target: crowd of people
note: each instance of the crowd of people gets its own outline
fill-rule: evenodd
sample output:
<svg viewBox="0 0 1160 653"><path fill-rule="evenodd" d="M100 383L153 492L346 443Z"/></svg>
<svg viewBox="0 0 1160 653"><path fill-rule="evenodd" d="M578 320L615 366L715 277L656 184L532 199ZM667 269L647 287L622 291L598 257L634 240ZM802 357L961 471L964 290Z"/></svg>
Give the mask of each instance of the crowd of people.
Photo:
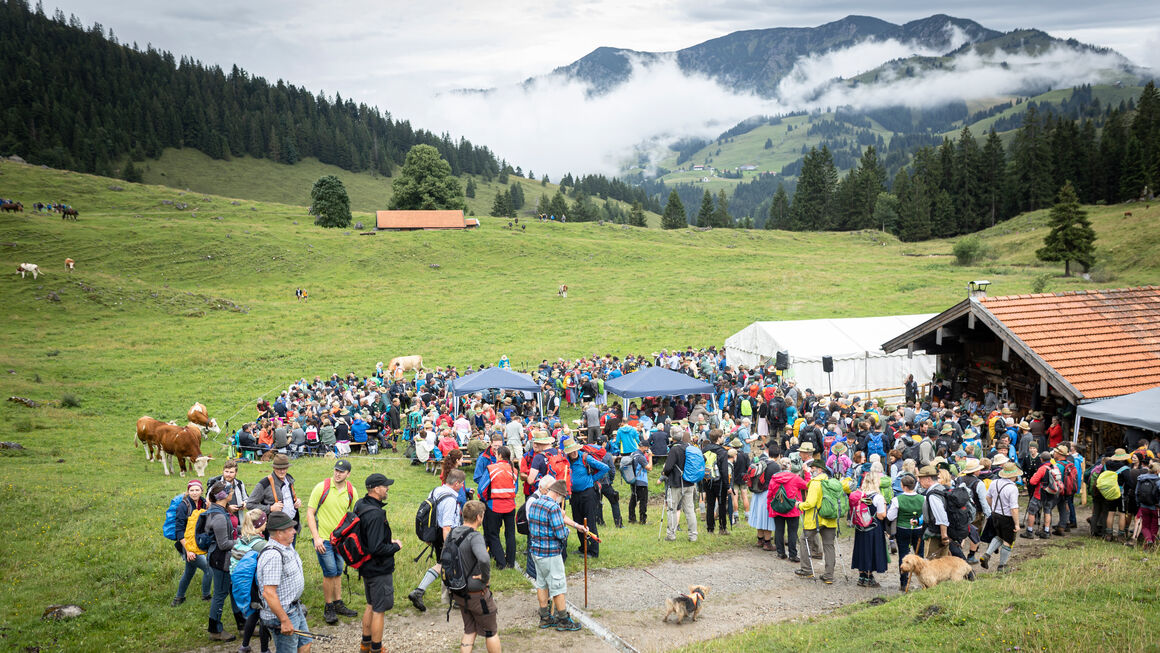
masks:
<svg viewBox="0 0 1160 653"><path fill-rule="evenodd" d="M254 633L275 639L278 650L303 650L310 642L301 600L302 564L295 551L299 514L304 514L323 577L324 621L357 616L342 600L343 558L331 541L348 513L359 515L368 562L359 567L368 603L362 614L363 651L381 650L382 615L394 606L393 556L403 547L380 512L392 479L373 473L364 480L366 496L356 501L343 441L394 449L440 477L429 497L433 564L406 597L416 610L426 611L426 590L439 579L447 589L449 568L466 580L450 598L461 611L466 651L482 635L489 651L500 649L494 597L488 588L491 571L517 567L517 532L526 536L522 568L534 582L540 607L539 627L567 631L581 628L566 608L565 558L570 553L600 558L606 501L615 529L649 523L649 483L664 486L665 539L699 539L701 520L707 533L728 533L744 524L755 531L755 545L796 567L796 576L834 583L841 528L854 531L849 566L859 572L858 585L878 587L894 556L955 557L984 568L1008 569L1018 538L1051 538L1078 529L1076 503L1090 499L1094 510L1086 528L1093 536L1152 547L1156 543L1160 439L1088 458L1084 445L1066 441L1060 420L1002 402L990 391L953 401L945 390L889 407L877 401L839 393L819 396L768 369L733 368L713 349L628 357L600 356L542 364L531 373L544 385L544 404L521 392L491 391L453 400L454 368L421 371L408 378L377 365L374 375L297 381L271 403L260 399L256 419L233 434L240 449L271 455L273 471L248 493L232 460L205 493L196 479L176 501L175 532L194 535L174 541L185 565L173 604L180 605L197 570L203 571L202 594L210 603L208 630L214 639L230 639L220 621L226 605L232 606L245 653ZM713 396L645 399L622 408L608 404L603 382L644 365L661 365L712 381ZM333 476L318 483L304 506L287 471L294 457L312 452L337 454ZM281 554L257 559L255 573L260 609L247 613L244 600L230 599L231 566L265 546ZM581 417L567 424L560 417L561 404L575 404ZM622 516L619 485L628 492L628 526ZM907 590L909 578L898 563L899 588Z"/></svg>

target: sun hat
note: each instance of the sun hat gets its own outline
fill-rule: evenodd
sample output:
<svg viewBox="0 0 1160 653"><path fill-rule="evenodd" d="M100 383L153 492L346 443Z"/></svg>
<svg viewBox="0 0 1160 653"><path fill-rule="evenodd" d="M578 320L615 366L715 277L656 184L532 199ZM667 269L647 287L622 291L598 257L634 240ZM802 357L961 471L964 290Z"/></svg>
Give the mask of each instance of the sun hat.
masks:
<svg viewBox="0 0 1160 653"><path fill-rule="evenodd" d="M1124 448L1116 448L1114 454L1111 458L1110 456L1111 460L1119 461L1129 460L1130 456Z"/></svg>
<svg viewBox="0 0 1160 653"><path fill-rule="evenodd" d="M1001 466L1010 461L1004 454L998 454L991 459L992 466Z"/></svg>
<svg viewBox="0 0 1160 653"><path fill-rule="evenodd" d="M1069 455L1069 451L1067 445L1059 444L1052 452L1062 457L1065 457Z"/></svg>
<svg viewBox="0 0 1160 653"><path fill-rule="evenodd" d="M960 472L960 476L973 474L982 470L983 468L979 460L972 458L966 461L964 469Z"/></svg>
<svg viewBox="0 0 1160 653"><path fill-rule="evenodd" d="M930 477L938 477L938 470L934 466L930 465L925 465L917 471L917 478Z"/></svg>
<svg viewBox="0 0 1160 653"><path fill-rule="evenodd" d="M1030 428L1030 424L1025 420L1023 420L1018 423L1018 428L1024 430L1029 430Z"/></svg>
<svg viewBox="0 0 1160 653"><path fill-rule="evenodd" d="M550 445L554 444L554 440L548 432L543 430L539 430L535 432L535 436L532 440L533 444L545 444Z"/></svg>
<svg viewBox="0 0 1160 653"><path fill-rule="evenodd" d="M297 527L297 522L281 511L272 511L269 516L267 521L266 528L267 532L272 532L284 530Z"/></svg>
<svg viewBox="0 0 1160 653"><path fill-rule="evenodd" d="M284 454L278 454L273 457L272 464L273 469L277 470L280 469L288 469L290 465L290 459Z"/></svg>
<svg viewBox="0 0 1160 653"><path fill-rule="evenodd" d="M953 426L948 422L943 424L941 429L940 434L945 434L953 432Z"/></svg>
<svg viewBox="0 0 1160 653"><path fill-rule="evenodd" d="M574 440L571 440L564 448L564 455L579 451L581 449L581 445Z"/></svg>
<svg viewBox="0 0 1160 653"><path fill-rule="evenodd" d="M556 480L548 489L548 491L553 492L562 496L567 496L567 483L563 480Z"/></svg>
<svg viewBox="0 0 1160 653"><path fill-rule="evenodd" d="M976 427L980 426L985 422L982 418L976 415L972 417L970 421L971 425Z"/></svg>
<svg viewBox="0 0 1160 653"><path fill-rule="evenodd" d="M739 438L735 437L728 442L729 446L735 448L742 448L744 445L742 441Z"/></svg>
<svg viewBox="0 0 1160 653"><path fill-rule="evenodd" d="M814 447L812 442L805 442L800 444L798 451L804 453L814 453Z"/></svg>
<svg viewBox="0 0 1160 653"><path fill-rule="evenodd" d="M999 476L1005 478L1017 478L1022 475L1022 471L1012 462L1006 462L1003 466L999 473Z"/></svg>
<svg viewBox="0 0 1160 653"><path fill-rule="evenodd" d="M836 455L840 455L847 451L847 446L843 443L839 442L833 444L831 448L831 453Z"/></svg>

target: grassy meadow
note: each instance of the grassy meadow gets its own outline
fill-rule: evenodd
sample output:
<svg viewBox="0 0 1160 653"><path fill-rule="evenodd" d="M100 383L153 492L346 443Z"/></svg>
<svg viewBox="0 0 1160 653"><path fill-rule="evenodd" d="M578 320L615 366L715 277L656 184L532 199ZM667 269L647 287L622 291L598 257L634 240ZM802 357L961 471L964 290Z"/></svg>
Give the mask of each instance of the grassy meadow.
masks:
<svg viewBox="0 0 1160 653"><path fill-rule="evenodd" d="M6 320L0 335L0 394L42 401L40 408L0 402L0 439L22 443L25 451L0 450L0 503L8 518L0 549L0 641L11 650L187 650L203 644L206 610L193 589L185 606L169 608L181 566L160 528L168 500L185 486L132 446L138 416L180 420L194 400L204 402L220 423L236 426L252 416L254 400L301 377L371 371L376 362L397 355L421 353L429 365L476 365L508 355L517 368L551 358L603 353L647 353L662 347L715 345L753 320L864 316L939 311L962 299L968 279L989 278L993 294L1027 293L1038 276L1063 272L1033 262L1044 233L1045 212L1019 217L982 235L996 258L966 268L953 265L950 241L907 244L875 232L832 234L637 229L595 224L528 224L526 232L507 230L505 220L485 218L477 232L377 233L316 229L303 206L317 171L275 189L286 167L260 171L254 161L235 160L219 195L137 184L6 162L0 163L0 195L24 202L25 214L0 214L0 256L8 272L0 281ZM1160 261L1159 207L1132 207L1132 219L1119 207L1090 207L1101 249L1100 283L1054 277L1046 285L1052 291L1156 283ZM417 580L425 566L410 560L417 552L411 528L415 506L435 482L399 460L355 461L354 480L378 470L400 480L390 494L391 525L408 541L395 582L402 592ZM598 566L642 565L673 553L656 547L656 526L613 532ZM330 472L324 461L303 461L291 467L302 497ZM298 544L307 564L307 604L321 608L320 577L306 538ZM30 212L36 201L66 201L81 211L76 223ZM46 605L77 602L88 611L80 619L58 623L39 619ZM749 544L745 529L738 535L675 548L681 554ZM46 275L22 280L11 271L18 262L37 263ZM251 487L270 468L247 464L239 475ZM523 582L516 572L502 572L496 589L517 587ZM220 459L209 467L216 474L226 450L209 441L203 450ZM309 303L294 300L296 286L309 290ZM76 273L65 274L64 258L76 259ZM559 283L569 284L569 299L555 296ZM188 203L185 211L164 202Z"/></svg>

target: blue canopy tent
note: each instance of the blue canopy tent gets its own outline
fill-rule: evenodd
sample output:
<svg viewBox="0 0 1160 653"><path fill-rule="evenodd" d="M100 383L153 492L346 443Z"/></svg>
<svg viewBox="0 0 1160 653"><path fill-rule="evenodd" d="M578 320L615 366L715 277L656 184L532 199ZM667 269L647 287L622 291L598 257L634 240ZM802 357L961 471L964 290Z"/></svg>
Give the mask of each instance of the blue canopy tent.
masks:
<svg viewBox="0 0 1160 653"><path fill-rule="evenodd" d="M605 383L605 390L622 398L622 413L628 415L624 399L631 398L662 396L676 396L702 394L713 395L714 385L662 367L647 367L609 381Z"/></svg>
<svg viewBox="0 0 1160 653"><path fill-rule="evenodd" d="M535 393L539 402L541 390L541 386L528 375L515 372L504 368L493 367L453 380L451 384L452 393L456 398L466 395L491 389L512 390ZM458 414L458 402L456 402L456 414ZM543 414L541 405L540 415Z"/></svg>

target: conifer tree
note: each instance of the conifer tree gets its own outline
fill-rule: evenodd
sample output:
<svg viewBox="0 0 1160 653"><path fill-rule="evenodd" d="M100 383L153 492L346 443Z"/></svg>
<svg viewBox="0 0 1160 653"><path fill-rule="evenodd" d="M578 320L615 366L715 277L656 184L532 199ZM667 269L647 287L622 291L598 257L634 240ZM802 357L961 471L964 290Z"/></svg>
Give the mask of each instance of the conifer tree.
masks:
<svg viewBox="0 0 1160 653"><path fill-rule="evenodd" d="M734 222L732 217L729 212L728 200L724 188L718 191L716 206L712 215L712 226L719 228L726 228L734 226Z"/></svg>
<svg viewBox="0 0 1160 653"><path fill-rule="evenodd" d="M765 229L776 229L785 228L790 211L790 205L788 196L784 188L784 184L779 182L778 188L774 196L767 219L765 222Z"/></svg>
<svg viewBox="0 0 1160 653"><path fill-rule="evenodd" d="M507 189L499 189L496 193L490 213L491 216L498 217L511 217L515 214L512 208L510 191Z"/></svg>
<svg viewBox="0 0 1160 653"><path fill-rule="evenodd" d="M629 217L628 225L640 227L647 227L647 220L640 202L634 202Z"/></svg>
<svg viewBox="0 0 1160 653"><path fill-rule="evenodd" d="M697 216L696 223L697 227L705 228L715 226L713 223L714 209L713 197L707 188L703 194L702 202Z"/></svg>
<svg viewBox="0 0 1160 653"><path fill-rule="evenodd" d="M685 209L675 189L671 191L662 215L662 220L661 225L663 229L681 229L687 227L688 225Z"/></svg>
<svg viewBox="0 0 1160 653"><path fill-rule="evenodd" d="M1094 243L1096 236L1085 211L1081 209L1072 184L1068 181L1059 192L1058 201L1050 211L1049 220L1050 231L1044 239L1044 246L1036 251L1037 258L1043 261L1063 261L1065 265L1065 276L1070 276L1070 261L1077 261L1086 272L1095 261L1095 248Z"/></svg>

